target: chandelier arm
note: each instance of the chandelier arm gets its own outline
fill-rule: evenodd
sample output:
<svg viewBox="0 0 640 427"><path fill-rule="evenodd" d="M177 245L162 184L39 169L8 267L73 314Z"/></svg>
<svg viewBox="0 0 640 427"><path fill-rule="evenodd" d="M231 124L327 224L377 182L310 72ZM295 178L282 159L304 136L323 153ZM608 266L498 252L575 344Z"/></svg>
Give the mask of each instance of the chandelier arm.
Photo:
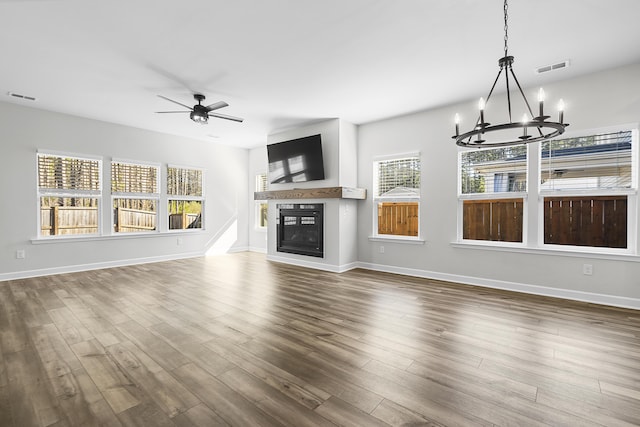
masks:
<svg viewBox="0 0 640 427"><path fill-rule="evenodd" d="M530 114L533 119L534 116L531 107L517 78L512 68L510 68L511 73L521 95ZM537 130L540 136L544 135L540 127L536 127ZM541 121L544 121L544 118L541 118Z"/></svg>
<svg viewBox="0 0 640 427"><path fill-rule="evenodd" d="M512 68L509 64L507 72L506 70L505 72L506 90L507 100L508 112L509 122L511 123L513 122L512 118L511 103L510 90L509 77L509 71L513 72Z"/></svg>
<svg viewBox="0 0 640 427"><path fill-rule="evenodd" d="M498 81L500 76L504 69L503 67L500 67L500 69L495 79L487 97L486 103L487 101L487 104L493 92Z"/></svg>
<svg viewBox="0 0 640 427"><path fill-rule="evenodd" d="M489 101L502 72L503 72L504 68L501 65L498 73L489 92L487 96L486 103L490 102ZM480 116L479 116L476 125L477 126L482 123L481 122Z"/></svg>

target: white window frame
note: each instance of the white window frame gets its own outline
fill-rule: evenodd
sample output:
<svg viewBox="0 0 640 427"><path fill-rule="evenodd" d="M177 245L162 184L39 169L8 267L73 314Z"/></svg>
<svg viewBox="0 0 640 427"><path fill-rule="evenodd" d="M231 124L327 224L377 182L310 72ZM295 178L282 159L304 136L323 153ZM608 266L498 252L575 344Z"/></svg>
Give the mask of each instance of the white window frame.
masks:
<svg viewBox="0 0 640 427"><path fill-rule="evenodd" d="M530 146L526 144L526 160L525 164L526 182L526 190L514 192L505 191L478 193L462 193L462 157L464 153L472 150L462 148L458 148L457 163L457 196L458 200L457 209L457 242L461 243L466 242L490 246L523 247L527 245L528 215L528 200L531 175L530 170L530 161L531 153ZM522 199L523 205L522 242L512 242L485 240L464 239L463 233L464 221L464 201L469 200L490 200L492 199ZM476 149L473 151L485 151L503 147L489 147Z"/></svg>
<svg viewBox="0 0 640 427"><path fill-rule="evenodd" d="M631 181L631 188L581 190L538 190L538 228L537 232L539 247L545 249L586 253L637 255L638 210L639 166L639 123L634 123L570 132L566 133L556 139L566 139L624 131L631 131L632 136L631 145L632 172ZM561 196L572 197L586 196L604 196L627 195L627 248L613 248L590 246L584 246L549 244L544 244L544 198ZM538 157L538 171L537 184L541 183L542 175L542 150L540 147Z"/></svg>
<svg viewBox="0 0 640 427"><path fill-rule="evenodd" d="M171 164L167 164L165 169L166 173L165 178L165 192L166 198L163 202L165 206L164 207L165 220L167 225L167 231L172 233L181 232L201 232L205 230L206 223L205 220L205 196L206 192L205 183L206 182L204 169L199 167ZM201 227L190 229L170 229L169 208L169 202L174 200L187 202L192 201L199 201L201 204L201 214L200 212ZM170 168L193 170L197 170L201 172L202 181L201 186L202 191L200 196L179 195L169 194L168 181L168 172Z"/></svg>
<svg viewBox="0 0 640 427"><path fill-rule="evenodd" d="M260 221L261 205L267 205L268 210L268 201L264 199L258 199L254 201L254 228L259 231L263 231L266 232L268 227L266 226L262 226ZM254 192L260 192L267 191L269 185L267 172L262 173L255 175Z"/></svg>
<svg viewBox="0 0 640 427"><path fill-rule="evenodd" d="M102 157L82 154L44 150L37 150L35 158L36 184L36 206L37 212L36 219L37 223L36 228L37 232L35 240L50 240L77 239L89 237L102 236L103 212L103 206L102 189L104 185L103 174L103 161ZM77 234L55 235L43 236L41 222L41 197L93 198L97 200L97 233L91 233ZM98 190L80 190L58 189L41 188L39 181L39 158L41 155L92 161L98 162Z"/></svg>
<svg viewBox="0 0 640 427"><path fill-rule="evenodd" d="M422 223L422 176L423 172L422 167L423 162L421 157L421 153L419 152L411 152L382 156L378 156L373 159L372 170L373 179L372 204L372 222L373 226L372 233L369 240L391 240L410 243L423 243L421 221ZM378 195L378 168L380 163L389 161L402 160L412 158L417 158L420 163L420 187L418 192L418 196L396 196L394 197ZM411 236L387 234L382 234L378 233L378 204L384 202L394 203L411 202L417 202L418 206L418 232L417 236Z"/></svg>
<svg viewBox="0 0 640 427"><path fill-rule="evenodd" d="M152 167L156 169L156 193L132 192L125 192L111 191L110 215L111 219L111 233L114 235L130 235L156 233L160 232L161 212L165 211L161 208L160 191L161 166L159 163L122 159L112 158L110 164L110 175L109 188L112 189L111 174L111 169L114 164L121 164L146 167ZM153 200L156 204L156 230L130 232L115 232L115 219L113 213L115 199Z"/></svg>

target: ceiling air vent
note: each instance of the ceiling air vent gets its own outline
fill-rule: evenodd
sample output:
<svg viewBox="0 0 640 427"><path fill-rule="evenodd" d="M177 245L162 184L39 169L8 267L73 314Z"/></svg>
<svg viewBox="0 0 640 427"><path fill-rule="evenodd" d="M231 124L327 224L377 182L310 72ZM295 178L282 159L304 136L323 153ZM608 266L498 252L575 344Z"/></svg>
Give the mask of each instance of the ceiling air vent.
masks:
<svg viewBox="0 0 640 427"><path fill-rule="evenodd" d="M566 60L555 64L539 67L535 70L537 74L545 73L547 72L556 70L568 67L570 65L570 61Z"/></svg>
<svg viewBox="0 0 640 427"><path fill-rule="evenodd" d="M15 98L32 101L36 101L36 98L31 96L20 94L12 92L8 92L7 95Z"/></svg>

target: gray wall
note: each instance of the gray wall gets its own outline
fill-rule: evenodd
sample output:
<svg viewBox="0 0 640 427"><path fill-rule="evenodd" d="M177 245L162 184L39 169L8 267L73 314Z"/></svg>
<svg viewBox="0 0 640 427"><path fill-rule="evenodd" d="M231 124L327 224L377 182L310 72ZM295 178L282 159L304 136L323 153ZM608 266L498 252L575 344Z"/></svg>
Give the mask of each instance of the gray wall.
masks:
<svg viewBox="0 0 640 427"><path fill-rule="evenodd" d="M19 277L168 259L246 249L248 245L248 149L238 149L87 119L4 103L0 103L0 143L1 147L0 194L2 205L0 212L0 279ZM166 164L203 168L205 172L205 230L179 233L170 232L135 238L106 235L104 238L40 242L32 240L37 238L36 153L38 149L59 152L103 157L103 181L108 177L108 165L112 158L155 162L160 163L163 177L166 173ZM103 205L111 203L108 188L103 188ZM18 249L26 251L26 259L15 259Z"/></svg>
<svg viewBox="0 0 640 427"><path fill-rule="evenodd" d="M457 148L450 136L454 133L453 118L456 112L464 113L469 125L477 100L465 103L362 125L359 127L358 150L358 186L367 188L370 194L372 187L372 162L375 156L420 151L422 160L422 177L421 234L426 241L424 245L371 241L366 237L372 234L372 205L370 197L358 207L358 255L361 266L375 269L523 291L640 308L640 258L636 256L614 256L582 255L535 250L518 252L513 250L502 251L479 247L452 245L456 240L457 218ZM640 63L554 84L544 84L548 99L563 97L567 105L565 117L573 132L636 122L640 121ZM584 263L593 264L593 276L582 275ZM537 88L526 88L525 92L534 102ZM537 205L537 198L534 194L529 202ZM379 245L385 245L385 252L380 254Z"/></svg>

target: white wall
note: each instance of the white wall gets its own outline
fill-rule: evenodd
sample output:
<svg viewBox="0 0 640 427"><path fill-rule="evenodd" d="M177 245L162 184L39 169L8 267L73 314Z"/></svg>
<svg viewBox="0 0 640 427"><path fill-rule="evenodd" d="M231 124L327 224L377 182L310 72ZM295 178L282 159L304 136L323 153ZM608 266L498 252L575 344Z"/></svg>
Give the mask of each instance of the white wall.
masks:
<svg viewBox="0 0 640 427"><path fill-rule="evenodd" d="M325 180L320 180L304 182L273 184L269 184L269 190L279 190L295 188L305 188L328 187L341 185L339 181L340 175L340 119L332 119L268 135L266 143L271 144L318 134L321 134L321 138L325 176Z"/></svg>
<svg viewBox="0 0 640 427"><path fill-rule="evenodd" d="M340 121L339 136L339 185L347 187L357 187L357 151L358 127L350 123L344 121Z"/></svg>
<svg viewBox="0 0 640 427"><path fill-rule="evenodd" d="M422 236L427 242L423 245L413 245L391 242L373 242L366 237L372 234L372 205L370 196L358 207L358 252L361 265L369 268L525 291L640 308L640 258L612 259L583 255L489 250L485 248L452 246L456 239L457 215L457 148L451 137L453 133L453 117L456 112L465 113L470 124L473 106L477 102L472 100L466 103L367 124L359 126L358 155L358 186L373 190L372 161L375 156L417 151L422 153L422 203L421 224ZM640 121L640 63L571 80L543 86L549 99L563 97L567 105L565 117L572 131L585 130ZM582 271L584 263L593 264L593 276L585 276ZM535 100L536 88L524 89ZM379 245L385 245L385 253L379 253Z"/></svg>
<svg viewBox="0 0 640 427"><path fill-rule="evenodd" d="M268 172L268 165L266 147L267 145L250 150L249 155L249 222L248 226L249 242L249 247L251 251L260 252L266 252L267 248L267 230L256 227L257 214L256 207L256 203L253 197L255 190L255 177L260 174Z"/></svg>
<svg viewBox="0 0 640 427"><path fill-rule="evenodd" d="M2 148L0 174L0 198L2 205L0 212L0 279L19 277L175 258L246 249L248 245L248 151L92 120L4 103L0 103L0 144ZM108 175L108 165L112 158L157 162L162 164L163 177L166 173L166 163L205 169L205 231L157 234L136 238L107 237L102 239L67 240L43 243L31 241L37 237L36 155L37 149L102 157ZM103 205L111 203L108 188L103 188ZM26 259L15 259L18 248L26 251ZM104 230L108 233L109 225L105 224ZM104 217L108 223L112 218ZM178 235L182 242L178 246Z"/></svg>

